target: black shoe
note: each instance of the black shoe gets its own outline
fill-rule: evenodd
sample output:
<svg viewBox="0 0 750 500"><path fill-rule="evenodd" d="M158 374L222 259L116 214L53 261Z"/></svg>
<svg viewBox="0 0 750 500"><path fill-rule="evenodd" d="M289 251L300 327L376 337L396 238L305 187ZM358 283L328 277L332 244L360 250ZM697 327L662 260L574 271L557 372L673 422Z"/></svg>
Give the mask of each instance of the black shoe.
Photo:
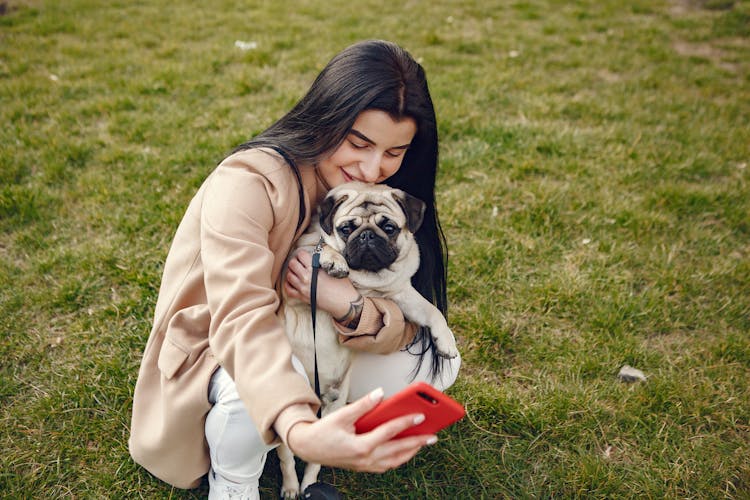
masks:
<svg viewBox="0 0 750 500"><path fill-rule="evenodd" d="M308 500L343 500L343 498L336 488L329 484L321 482L317 482L308 486L303 492L301 498Z"/></svg>

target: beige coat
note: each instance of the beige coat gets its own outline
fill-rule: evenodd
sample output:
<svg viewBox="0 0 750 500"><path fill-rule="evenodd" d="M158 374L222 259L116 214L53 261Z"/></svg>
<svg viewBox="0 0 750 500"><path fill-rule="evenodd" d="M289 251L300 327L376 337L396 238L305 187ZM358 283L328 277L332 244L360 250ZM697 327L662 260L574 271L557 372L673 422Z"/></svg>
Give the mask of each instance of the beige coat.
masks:
<svg viewBox="0 0 750 500"><path fill-rule="evenodd" d="M278 291L283 263L292 245L302 230L296 231L299 214L298 184L292 170L275 152L263 150L247 150L228 157L209 175L188 207L167 256L152 329L143 356L133 400L130 446L131 457L159 478L180 488L196 487L211 464L204 435L205 417L211 406L207 399L209 379L219 364L224 367L236 382L238 392L267 444L284 440L290 427L299 421L314 421L319 402L308 383L291 366L291 349L283 328ZM351 347L380 353L393 352L414 338L414 326L404 324L403 315L391 301L367 300L360 325L355 332L340 330ZM327 191L312 168L301 168L305 199L305 228L310 215Z"/></svg>

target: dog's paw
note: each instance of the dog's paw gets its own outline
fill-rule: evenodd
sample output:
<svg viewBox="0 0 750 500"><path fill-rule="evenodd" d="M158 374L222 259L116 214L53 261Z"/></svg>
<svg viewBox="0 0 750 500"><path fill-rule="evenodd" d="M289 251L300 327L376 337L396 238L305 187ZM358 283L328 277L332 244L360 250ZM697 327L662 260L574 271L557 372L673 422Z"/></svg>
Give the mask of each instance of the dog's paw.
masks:
<svg viewBox="0 0 750 500"><path fill-rule="evenodd" d="M317 482L318 475L321 468L321 464L312 463L308 463L305 468L303 478L301 482L300 491L304 493L307 488L311 485Z"/></svg>
<svg viewBox="0 0 750 500"><path fill-rule="evenodd" d="M441 329L431 329L433 340L437 349L437 353L441 358L451 359L455 358L459 355L454 336L449 328Z"/></svg>
<svg viewBox="0 0 750 500"><path fill-rule="evenodd" d="M320 259L321 267L331 276L335 278L343 278L348 276L349 272L349 267L344 257L327 246L324 246L321 252Z"/></svg>
<svg viewBox="0 0 750 500"><path fill-rule="evenodd" d="M299 484L295 487L288 486L282 485L280 496L282 498L285 500L294 500L299 498L300 493L300 489Z"/></svg>
<svg viewBox="0 0 750 500"><path fill-rule="evenodd" d="M341 266L334 262L333 262L326 265L322 264L323 269L331 276L335 278L343 278L347 277L349 273L349 269L347 265Z"/></svg>
<svg viewBox="0 0 750 500"><path fill-rule="evenodd" d="M300 491L300 485L295 466L295 460L293 452L285 445L281 444L277 449L277 453L279 460L280 470L282 478L282 483L280 496L285 499L295 499L299 497Z"/></svg>

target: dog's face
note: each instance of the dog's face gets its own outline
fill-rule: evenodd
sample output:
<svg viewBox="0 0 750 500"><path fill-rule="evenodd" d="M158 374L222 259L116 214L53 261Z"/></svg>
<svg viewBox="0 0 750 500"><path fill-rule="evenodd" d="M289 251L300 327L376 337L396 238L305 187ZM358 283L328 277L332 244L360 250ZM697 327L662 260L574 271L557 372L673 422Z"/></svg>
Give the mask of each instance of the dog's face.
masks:
<svg viewBox="0 0 750 500"><path fill-rule="evenodd" d="M338 251L345 259L351 270L377 273L388 268L413 252L418 252L413 234L421 225L425 208L424 202L400 190L386 186L353 182L341 185L331 190L319 208L319 222L323 232L324 241Z"/></svg>

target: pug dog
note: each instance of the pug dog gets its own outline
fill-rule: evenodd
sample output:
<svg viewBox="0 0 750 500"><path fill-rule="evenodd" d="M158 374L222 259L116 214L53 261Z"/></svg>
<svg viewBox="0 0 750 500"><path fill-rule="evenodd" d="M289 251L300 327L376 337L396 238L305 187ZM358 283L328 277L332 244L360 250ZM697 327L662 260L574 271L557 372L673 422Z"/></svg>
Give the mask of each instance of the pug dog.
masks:
<svg viewBox="0 0 750 500"><path fill-rule="evenodd" d="M305 248L312 253L314 247L319 246L321 268L330 275L340 278L348 276L355 288L364 296L388 298L397 304L407 320L429 329L439 357L455 358L458 354L454 337L439 309L422 296L411 284L411 278L419 268L420 256L414 234L421 225L425 209L424 202L400 190L383 185L349 182L332 189L321 204L310 227L297 243L295 249ZM316 310L316 339L314 344L310 306L302 301L285 298L285 327L294 353L304 366L309 380L314 381L315 355L316 351L323 417L345 405L348 397L352 351L340 344L331 316L323 310ZM301 486L296 475L294 455L283 443L278 450L282 475L282 498L295 498L308 486L317 481L320 464L307 463Z"/></svg>

